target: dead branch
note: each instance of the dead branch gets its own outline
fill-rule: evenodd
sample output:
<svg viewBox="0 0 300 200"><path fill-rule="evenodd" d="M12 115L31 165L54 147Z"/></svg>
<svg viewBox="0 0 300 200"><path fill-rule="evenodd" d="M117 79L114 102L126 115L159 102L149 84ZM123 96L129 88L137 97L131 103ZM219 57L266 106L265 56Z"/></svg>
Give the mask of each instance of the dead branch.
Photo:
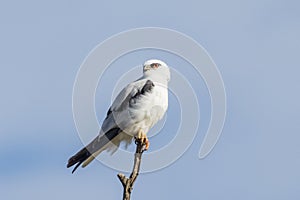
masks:
<svg viewBox="0 0 300 200"><path fill-rule="evenodd" d="M135 142L136 144L136 150L134 158L134 164L132 172L129 178L128 178L123 174L119 173L118 176L118 177L121 182L123 186L123 200L130 200L131 193L133 189L133 185L137 178L139 174L141 161L142 154L144 151L145 144L140 140L138 139L137 138Z"/></svg>

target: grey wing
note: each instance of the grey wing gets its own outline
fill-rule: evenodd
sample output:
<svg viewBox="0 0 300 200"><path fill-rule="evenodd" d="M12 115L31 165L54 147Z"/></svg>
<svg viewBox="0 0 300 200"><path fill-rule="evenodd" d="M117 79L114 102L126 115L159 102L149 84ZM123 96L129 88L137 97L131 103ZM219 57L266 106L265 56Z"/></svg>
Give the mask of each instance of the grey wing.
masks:
<svg viewBox="0 0 300 200"><path fill-rule="evenodd" d="M129 108L129 107L133 105L140 96L140 95L144 95L145 93L151 91L154 86L153 82L150 80L144 79L140 79L142 80L139 80L129 84L119 93L109 109L107 113L107 115L102 125L102 127L101 132L104 133L109 130L113 128L117 127L120 122L121 121L125 119L126 120L127 118L123 116L118 117L120 112L121 113ZM116 120L118 121L116 124Z"/></svg>

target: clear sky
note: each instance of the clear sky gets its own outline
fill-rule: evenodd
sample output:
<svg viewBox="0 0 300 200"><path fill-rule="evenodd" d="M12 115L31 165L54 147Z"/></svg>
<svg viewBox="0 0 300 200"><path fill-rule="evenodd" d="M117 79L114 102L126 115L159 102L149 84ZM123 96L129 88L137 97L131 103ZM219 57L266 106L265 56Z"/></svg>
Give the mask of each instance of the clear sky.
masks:
<svg viewBox="0 0 300 200"><path fill-rule="evenodd" d="M150 57L164 58L173 67L187 76L195 86L200 103L201 117L199 132L192 145L181 158L167 168L151 173L141 174L136 182L132 199L208 199L212 200L253 199L259 200L300 199L300 167L300 105L299 61L300 43L300 21L299 2L290 0L237 1L185 1L179 4L172 1L112 1L104 3L97 1L76 2L72 1L28 1L1 1L0 6L1 35L0 40L0 92L0 191L1 199L115 199L121 199L122 187L116 176L117 171L96 162L72 175L70 170L65 168L67 159L83 146L74 126L72 111L72 91L77 71L84 59L95 46L112 35L128 29L149 26L169 28L185 33L193 38L207 50L217 65L223 77L227 95L227 118L221 138L209 156L202 160L198 160L198 151L210 119L209 96L201 77L194 77L192 71L183 67L184 63L173 55L168 55L164 52L144 51L124 56L123 60L117 61L98 86L96 97L97 118L102 121L110 103L111 88L101 89L102 85L111 83L109 75L116 72L120 64L134 67ZM151 141L152 149L159 148L173 137L169 131L174 124L178 123L176 98L171 97L166 126L158 136Z"/></svg>

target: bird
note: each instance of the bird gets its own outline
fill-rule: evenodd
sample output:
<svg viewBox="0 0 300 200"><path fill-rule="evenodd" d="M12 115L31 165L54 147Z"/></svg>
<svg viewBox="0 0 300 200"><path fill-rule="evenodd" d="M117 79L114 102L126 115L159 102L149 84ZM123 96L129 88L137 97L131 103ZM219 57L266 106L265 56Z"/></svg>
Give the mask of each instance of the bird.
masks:
<svg viewBox="0 0 300 200"><path fill-rule="evenodd" d="M134 139L138 139L143 142L145 151L149 149L150 143L147 137L147 133L157 122L163 118L168 108L168 84L170 80L170 69L166 63L157 59L149 59L143 65L143 73L142 77L130 83L122 89L113 102L108 110L98 135L87 145L70 158L68 159L67 168L75 165L72 171L73 174L80 165L84 168L98 156L101 152L106 151L113 153L116 152L122 142L124 142L126 148Z"/></svg>

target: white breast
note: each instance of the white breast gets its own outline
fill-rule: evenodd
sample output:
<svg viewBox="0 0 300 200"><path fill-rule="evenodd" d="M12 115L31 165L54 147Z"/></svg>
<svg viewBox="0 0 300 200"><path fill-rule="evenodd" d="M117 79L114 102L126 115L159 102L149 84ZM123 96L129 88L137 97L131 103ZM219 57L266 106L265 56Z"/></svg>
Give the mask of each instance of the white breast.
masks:
<svg viewBox="0 0 300 200"><path fill-rule="evenodd" d="M152 92L147 96L146 97L147 99L148 97L150 101L147 103L149 103L146 115L145 116L144 122L147 130L145 130L147 133L150 128L151 128L161 119L162 119L168 107L168 92L167 88L156 83L154 83L155 85Z"/></svg>
<svg viewBox="0 0 300 200"><path fill-rule="evenodd" d="M131 134L135 136L141 128L146 134L160 119L162 119L168 107L168 91L166 87L154 82L154 86L151 92L148 93L142 96L136 101L135 106L135 107L130 109L130 113L131 123L126 125L125 132L131 133Z"/></svg>

